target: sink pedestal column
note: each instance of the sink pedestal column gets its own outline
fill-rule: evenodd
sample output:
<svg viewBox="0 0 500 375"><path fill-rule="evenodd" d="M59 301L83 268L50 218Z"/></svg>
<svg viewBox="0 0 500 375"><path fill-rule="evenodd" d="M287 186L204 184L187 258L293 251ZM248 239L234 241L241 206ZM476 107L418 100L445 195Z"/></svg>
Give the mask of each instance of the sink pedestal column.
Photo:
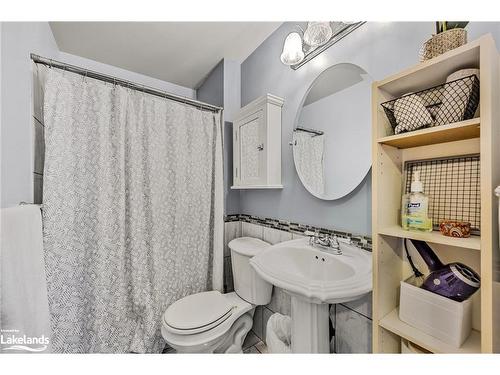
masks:
<svg viewBox="0 0 500 375"><path fill-rule="evenodd" d="M329 304L318 304L312 303L298 297L291 295L291 317L292 321L291 332L291 347L293 353L330 353L329 332Z"/></svg>

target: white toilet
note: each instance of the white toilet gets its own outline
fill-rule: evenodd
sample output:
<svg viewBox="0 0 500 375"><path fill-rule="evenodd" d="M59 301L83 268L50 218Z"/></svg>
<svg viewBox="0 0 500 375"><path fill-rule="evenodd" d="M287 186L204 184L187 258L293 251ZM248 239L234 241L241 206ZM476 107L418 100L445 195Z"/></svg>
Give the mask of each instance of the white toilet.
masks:
<svg viewBox="0 0 500 375"><path fill-rule="evenodd" d="M253 269L250 265L249 260L270 245L262 240L248 237L233 239L229 244L231 252L232 266L235 292L223 294L217 291L210 291L190 295L179 300L168 307L162 318L162 335L169 345L180 353L241 353L243 341L253 325L253 316L256 305L266 305L271 301L272 285L262 279Z"/></svg>

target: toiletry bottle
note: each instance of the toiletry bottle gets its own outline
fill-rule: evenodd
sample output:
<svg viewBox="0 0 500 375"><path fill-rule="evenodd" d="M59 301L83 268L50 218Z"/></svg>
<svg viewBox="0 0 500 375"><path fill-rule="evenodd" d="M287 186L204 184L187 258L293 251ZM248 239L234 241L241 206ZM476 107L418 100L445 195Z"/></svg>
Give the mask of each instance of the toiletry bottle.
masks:
<svg viewBox="0 0 500 375"><path fill-rule="evenodd" d="M428 196L423 193L423 185L420 179L420 171L414 171L414 179L411 185L410 193L403 195L402 204L402 227L406 230L432 231L432 219L428 217Z"/></svg>

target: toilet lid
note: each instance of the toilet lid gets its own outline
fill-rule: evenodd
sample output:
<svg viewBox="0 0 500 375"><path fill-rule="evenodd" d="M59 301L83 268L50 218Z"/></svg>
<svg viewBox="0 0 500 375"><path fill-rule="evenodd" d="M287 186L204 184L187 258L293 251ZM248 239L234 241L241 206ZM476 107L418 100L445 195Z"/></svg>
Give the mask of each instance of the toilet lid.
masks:
<svg viewBox="0 0 500 375"><path fill-rule="evenodd" d="M220 292L216 291L211 291L207 292L203 292L187 296L177 301L168 307L164 315L164 322L176 333L183 334L191 334L205 331L214 327L220 324L230 316L232 311L232 306Z"/></svg>
<svg viewBox="0 0 500 375"><path fill-rule="evenodd" d="M228 247L233 251L239 254L251 257L255 256L264 249L270 246L270 244L266 242L256 238L248 237L241 237L232 240L228 243Z"/></svg>

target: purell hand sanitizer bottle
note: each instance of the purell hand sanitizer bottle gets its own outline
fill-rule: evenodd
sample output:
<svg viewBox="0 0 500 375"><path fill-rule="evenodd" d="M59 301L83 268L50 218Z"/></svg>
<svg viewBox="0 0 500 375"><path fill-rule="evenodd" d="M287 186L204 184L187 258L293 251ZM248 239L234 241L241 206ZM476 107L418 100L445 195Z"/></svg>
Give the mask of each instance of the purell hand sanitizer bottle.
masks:
<svg viewBox="0 0 500 375"><path fill-rule="evenodd" d="M420 180L420 171L414 171L414 179L411 185L410 193L403 195L402 202L402 225L403 229L407 230L428 231L432 231L432 220L428 216L428 196L423 193L423 186Z"/></svg>

